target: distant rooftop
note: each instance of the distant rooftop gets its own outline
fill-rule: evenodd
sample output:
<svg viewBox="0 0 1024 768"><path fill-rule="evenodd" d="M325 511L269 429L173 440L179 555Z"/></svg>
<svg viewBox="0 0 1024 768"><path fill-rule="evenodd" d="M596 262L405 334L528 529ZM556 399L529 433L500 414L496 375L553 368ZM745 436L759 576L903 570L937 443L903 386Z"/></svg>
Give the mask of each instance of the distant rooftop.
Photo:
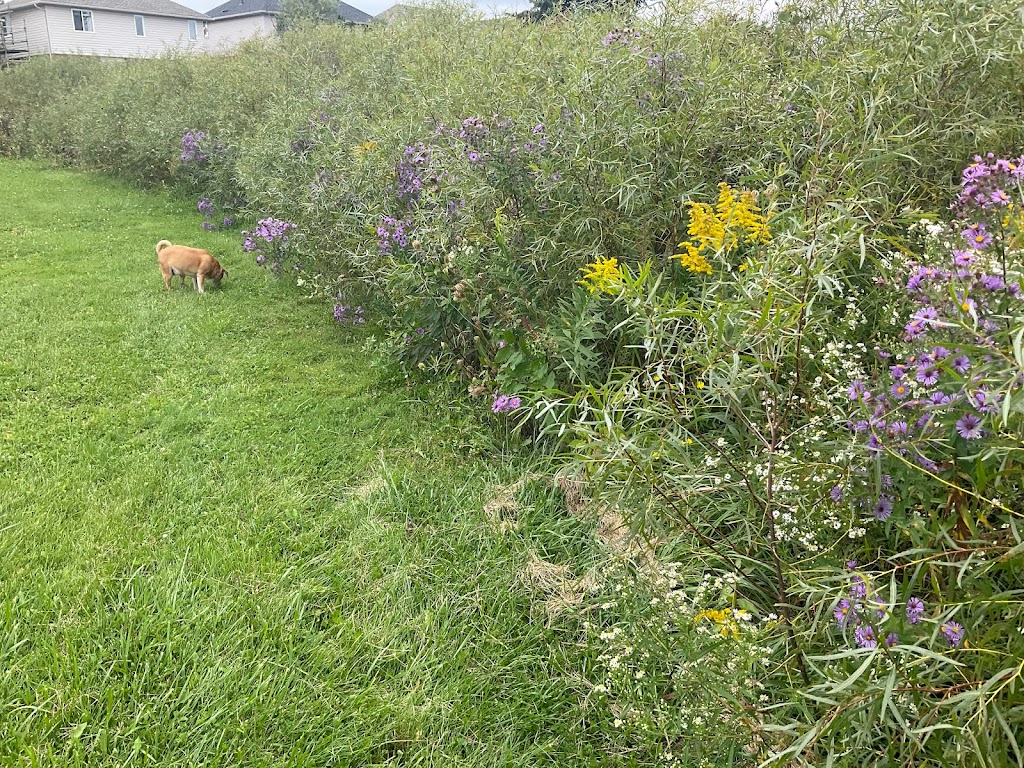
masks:
<svg viewBox="0 0 1024 768"><path fill-rule="evenodd" d="M208 11L206 15L213 19L259 13L277 15L280 11L280 3L276 0L226 0L228 1ZM348 23L361 24L368 24L373 20L372 16L344 2L338 1L337 6L338 18Z"/></svg>

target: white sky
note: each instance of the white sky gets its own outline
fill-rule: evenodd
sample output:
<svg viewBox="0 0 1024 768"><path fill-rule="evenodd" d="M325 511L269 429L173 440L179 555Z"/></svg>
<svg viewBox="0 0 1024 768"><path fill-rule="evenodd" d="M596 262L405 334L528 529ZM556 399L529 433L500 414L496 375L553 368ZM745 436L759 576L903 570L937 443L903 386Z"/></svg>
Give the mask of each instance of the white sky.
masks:
<svg viewBox="0 0 1024 768"><path fill-rule="evenodd" d="M476 7L487 15L497 15L511 11L517 12L529 8L533 4L528 0L475 0ZM344 0L350 5L370 14L375 15L395 4L404 0ZM176 0L182 4L201 12L205 12L223 3L225 0ZM405 0L405 4L414 4L409 2Z"/></svg>

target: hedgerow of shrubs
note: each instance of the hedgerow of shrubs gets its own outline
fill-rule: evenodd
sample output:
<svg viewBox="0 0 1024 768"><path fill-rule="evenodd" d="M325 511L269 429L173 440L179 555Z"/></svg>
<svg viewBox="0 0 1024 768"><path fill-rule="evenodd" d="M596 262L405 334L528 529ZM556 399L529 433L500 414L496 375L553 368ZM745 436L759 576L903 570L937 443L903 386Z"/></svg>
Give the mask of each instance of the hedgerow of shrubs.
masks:
<svg viewBox="0 0 1024 768"><path fill-rule="evenodd" d="M615 747L612 764L1020 765L1024 724L1021 445L1024 312L1020 301L1023 24L1015 7L992 0L883 0L869 4L801 3L765 19L676 5L643 15L580 14L528 25L512 19L482 21L458 7L363 31L330 27L297 29L278 42L251 42L230 55L122 62L36 61L0 76L1 151L53 158L187 191L209 228L238 227L241 254L316 291L343 326L370 321L380 345L413 375L464 386L480 411L499 414L566 451L566 470L588 478L595 506L619 511L649 545L647 555L619 559L580 626L592 654L586 698Z"/></svg>

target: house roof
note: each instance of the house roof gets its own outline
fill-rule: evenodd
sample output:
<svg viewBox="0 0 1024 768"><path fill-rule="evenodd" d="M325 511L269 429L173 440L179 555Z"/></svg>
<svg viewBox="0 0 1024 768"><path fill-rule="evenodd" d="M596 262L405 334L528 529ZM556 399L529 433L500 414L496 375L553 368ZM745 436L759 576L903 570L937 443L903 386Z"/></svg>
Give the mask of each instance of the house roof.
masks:
<svg viewBox="0 0 1024 768"><path fill-rule="evenodd" d="M208 16L215 19L261 13L276 15L280 12L280 5L279 0L227 0L227 1L207 12ZM362 24L368 24L373 20L372 16L346 3L338 1L337 6L338 18L349 23Z"/></svg>
<svg viewBox="0 0 1024 768"><path fill-rule="evenodd" d="M14 1L0 7L4 10L16 10L37 5L51 5L98 10L109 10L137 14L206 20L208 16L171 0L12 0Z"/></svg>

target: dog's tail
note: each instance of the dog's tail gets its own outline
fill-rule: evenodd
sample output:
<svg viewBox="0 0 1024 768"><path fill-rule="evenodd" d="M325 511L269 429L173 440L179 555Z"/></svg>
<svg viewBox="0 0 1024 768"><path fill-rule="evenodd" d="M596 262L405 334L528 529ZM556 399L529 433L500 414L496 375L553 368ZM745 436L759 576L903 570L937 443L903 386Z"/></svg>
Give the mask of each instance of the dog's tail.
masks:
<svg viewBox="0 0 1024 768"><path fill-rule="evenodd" d="M164 248L169 247L173 245L170 241L162 240L156 244L156 251L158 256Z"/></svg>

